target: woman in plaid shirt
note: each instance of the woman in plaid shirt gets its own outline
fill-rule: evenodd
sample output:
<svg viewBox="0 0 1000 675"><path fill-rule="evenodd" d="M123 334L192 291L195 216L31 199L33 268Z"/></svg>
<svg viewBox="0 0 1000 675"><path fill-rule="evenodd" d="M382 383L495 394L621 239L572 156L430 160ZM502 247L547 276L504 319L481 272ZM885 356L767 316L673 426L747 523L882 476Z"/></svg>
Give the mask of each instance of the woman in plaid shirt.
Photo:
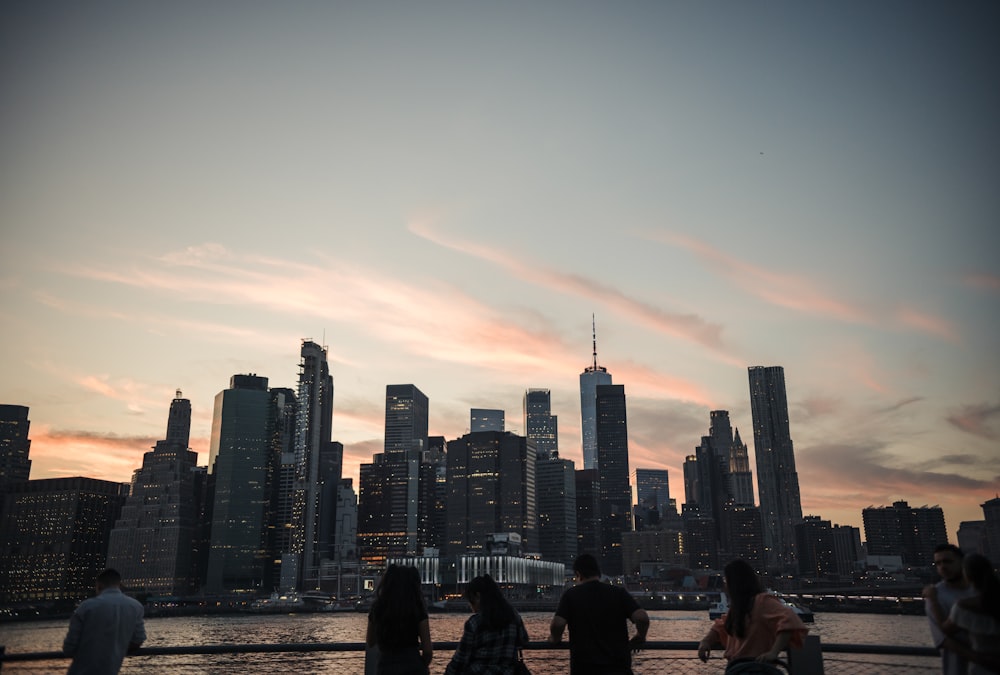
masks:
<svg viewBox="0 0 1000 675"><path fill-rule="evenodd" d="M445 675L471 674L482 675L514 675L518 657L519 648L528 643L529 639L521 618L503 596L498 586L489 575L475 577L467 586L465 594L474 613L465 623L463 635L454 655L446 670Z"/></svg>

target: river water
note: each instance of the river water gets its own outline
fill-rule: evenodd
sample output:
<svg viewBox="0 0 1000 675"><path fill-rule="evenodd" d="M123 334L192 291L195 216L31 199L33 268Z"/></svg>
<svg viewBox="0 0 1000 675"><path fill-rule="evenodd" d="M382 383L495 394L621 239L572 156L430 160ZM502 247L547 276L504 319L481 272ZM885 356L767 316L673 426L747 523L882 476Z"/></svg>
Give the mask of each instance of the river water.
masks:
<svg viewBox="0 0 1000 675"><path fill-rule="evenodd" d="M253 615L152 618L146 620L148 639L145 646L314 642L341 642L358 643L363 642L367 616L359 613L343 612L326 614ZM239 673L248 675L291 672L295 673L363 674L363 652L129 657L121 673L168 673L181 675ZM815 623L809 625L811 635L818 635L824 643L866 644L905 646L930 646L930 638L924 616L827 613L816 615ZM9 653L59 651L66 629L66 621L38 621L0 624L0 643ZM657 641L698 641L710 625L706 612L652 611L649 639ZM696 660L694 653L645 651L636 658L636 675L649 673L686 672L710 675L721 672L721 657L705 666ZM434 614L430 615L432 640L458 642L467 614ZM528 652L524 656L535 675L554 675L567 672L565 652ZM5 663L2 673L65 673L67 661ZM527 612L523 616L531 641L545 641L552 613ZM431 673L442 673L452 652L436 651ZM922 667L908 672L935 672ZM674 665L664 666L667 657Z"/></svg>

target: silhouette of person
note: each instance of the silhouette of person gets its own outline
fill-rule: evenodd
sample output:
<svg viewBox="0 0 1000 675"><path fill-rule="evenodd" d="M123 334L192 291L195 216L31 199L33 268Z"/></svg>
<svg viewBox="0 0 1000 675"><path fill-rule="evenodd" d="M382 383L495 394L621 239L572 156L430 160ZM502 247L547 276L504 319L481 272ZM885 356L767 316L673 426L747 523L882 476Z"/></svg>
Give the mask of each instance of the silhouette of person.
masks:
<svg viewBox="0 0 1000 675"><path fill-rule="evenodd" d="M924 587L922 594L925 600L925 609L935 647L939 649L942 659L942 675L967 675L968 665L959 647L968 643L968 637L963 631L955 631L949 637L942 629L942 625L948 616L953 606L960 600L973 596L976 592L964 577L962 565L964 556L960 548L951 544L941 544L936 547L933 554L934 566L942 581Z"/></svg>
<svg viewBox="0 0 1000 675"><path fill-rule="evenodd" d="M119 672L126 653L133 652L146 640L143 605L121 591L121 575L113 569L107 569L97 576L95 585L97 596L82 602L73 613L63 645L63 653L73 658L67 675L114 675Z"/></svg>
<svg viewBox="0 0 1000 675"><path fill-rule="evenodd" d="M457 675L461 673L490 673L496 675L515 675L519 648L527 644L528 636L520 616L503 596L500 589L490 576L484 575L475 578L466 586L465 595L474 613L466 622L461 640L451 661L445 671L445 675Z"/></svg>
<svg viewBox="0 0 1000 675"><path fill-rule="evenodd" d="M389 565L376 588L375 599L369 614L366 641L368 647L378 646L379 656L375 672L379 675L426 675L433 655L433 649L430 637L428 615L421 590L419 573L417 568Z"/></svg>
<svg viewBox="0 0 1000 675"><path fill-rule="evenodd" d="M601 582L600 568L594 556L582 553L573 563L575 586L564 591L550 625L550 642L557 643L561 641L564 630L569 627L570 655L570 675L631 675L631 651L640 649L644 645L649 626L649 616L626 589ZM636 626L636 635L629 640L628 620Z"/></svg>

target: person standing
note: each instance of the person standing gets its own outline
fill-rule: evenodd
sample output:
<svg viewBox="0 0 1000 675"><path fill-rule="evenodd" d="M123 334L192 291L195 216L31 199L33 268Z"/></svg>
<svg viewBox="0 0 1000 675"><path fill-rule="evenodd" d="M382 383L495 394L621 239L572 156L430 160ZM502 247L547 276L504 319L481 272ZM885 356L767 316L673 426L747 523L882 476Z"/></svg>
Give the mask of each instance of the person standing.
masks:
<svg viewBox="0 0 1000 675"><path fill-rule="evenodd" d="M514 675L519 657L519 649L528 643L528 636L521 617L506 600L494 580L488 574L474 578L466 587L465 595L474 613L466 622L461 640L452 659L445 670L445 675L473 674L482 675Z"/></svg>
<svg viewBox="0 0 1000 675"><path fill-rule="evenodd" d="M644 646L649 626L649 616L626 589L601 582L600 568L594 556L582 553L573 563L575 586L564 591L550 625L550 643L560 643L565 628L569 627L570 657L570 675L631 675L631 652ZM629 640L628 620L636 626L636 635Z"/></svg>
<svg viewBox="0 0 1000 675"><path fill-rule="evenodd" d="M935 647L940 651L942 659L942 675L966 675L969 666L959 650L950 648L950 644L945 644L948 638L963 644L968 644L968 636L961 630L948 637L942 629L942 625L956 603L960 600L973 596L975 591L965 578L963 572L963 554L960 548L951 544L941 544L936 547L933 554L934 566L942 581L924 587L922 594L925 600L925 609Z"/></svg>
<svg viewBox="0 0 1000 675"><path fill-rule="evenodd" d="M712 648L717 644L722 644L727 662L726 673L772 671L760 664L774 663L788 646L802 646L807 631L806 627L794 611L772 594L765 592L754 569L745 560L735 559L724 567L724 583L730 599L730 609L722 618L718 619L698 645L698 656L704 663L709 659Z"/></svg>
<svg viewBox="0 0 1000 675"><path fill-rule="evenodd" d="M83 601L73 613L63 645L63 654L73 657L67 675L117 675L126 654L136 651L146 639L143 605L121 591L121 575L113 569L107 569L97 576L95 585L97 596Z"/></svg>
<svg viewBox="0 0 1000 675"><path fill-rule="evenodd" d="M378 661L375 671L378 675L426 675L433 655L433 650L430 636L428 614L423 598L419 573L416 568L393 565L388 567L382 577L376 590L374 603L368 617L366 647L378 646Z"/></svg>
<svg viewBox="0 0 1000 675"><path fill-rule="evenodd" d="M953 605L947 618L936 616L943 632L949 636L963 630L969 638L969 645L952 642L951 636L945 640L945 646L959 653L968 663L968 675L988 675L1000 672L1000 581L986 556L974 553L963 557L964 576L975 592L971 597L963 598ZM932 611L938 612L941 607L932 605Z"/></svg>

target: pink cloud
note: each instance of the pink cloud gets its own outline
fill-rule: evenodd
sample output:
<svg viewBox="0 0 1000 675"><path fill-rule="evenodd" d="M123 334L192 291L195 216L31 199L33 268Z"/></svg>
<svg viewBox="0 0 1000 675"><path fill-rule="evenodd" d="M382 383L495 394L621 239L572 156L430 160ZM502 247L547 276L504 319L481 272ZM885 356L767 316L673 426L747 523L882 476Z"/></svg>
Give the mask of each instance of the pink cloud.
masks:
<svg viewBox="0 0 1000 675"><path fill-rule="evenodd" d="M896 314L896 319L903 325L934 336L950 342L958 342L957 332L952 323L942 318L931 315L909 308L900 308Z"/></svg>
<svg viewBox="0 0 1000 675"><path fill-rule="evenodd" d="M964 279L965 284L973 288L983 289L996 292L1000 290L1000 277L995 275L982 273L983 274L969 274Z"/></svg>
<svg viewBox="0 0 1000 675"><path fill-rule="evenodd" d="M407 226L412 233L443 247L490 262L505 269L518 278L552 290L581 297L599 303L639 323L659 332L696 343L723 356L725 361L737 364L741 362L725 354L721 326L707 322L697 315L672 313L631 298L617 289L578 275L564 273L547 268L535 261L509 255L497 247L489 247L445 237L432 229L427 221L413 221Z"/></svg>

